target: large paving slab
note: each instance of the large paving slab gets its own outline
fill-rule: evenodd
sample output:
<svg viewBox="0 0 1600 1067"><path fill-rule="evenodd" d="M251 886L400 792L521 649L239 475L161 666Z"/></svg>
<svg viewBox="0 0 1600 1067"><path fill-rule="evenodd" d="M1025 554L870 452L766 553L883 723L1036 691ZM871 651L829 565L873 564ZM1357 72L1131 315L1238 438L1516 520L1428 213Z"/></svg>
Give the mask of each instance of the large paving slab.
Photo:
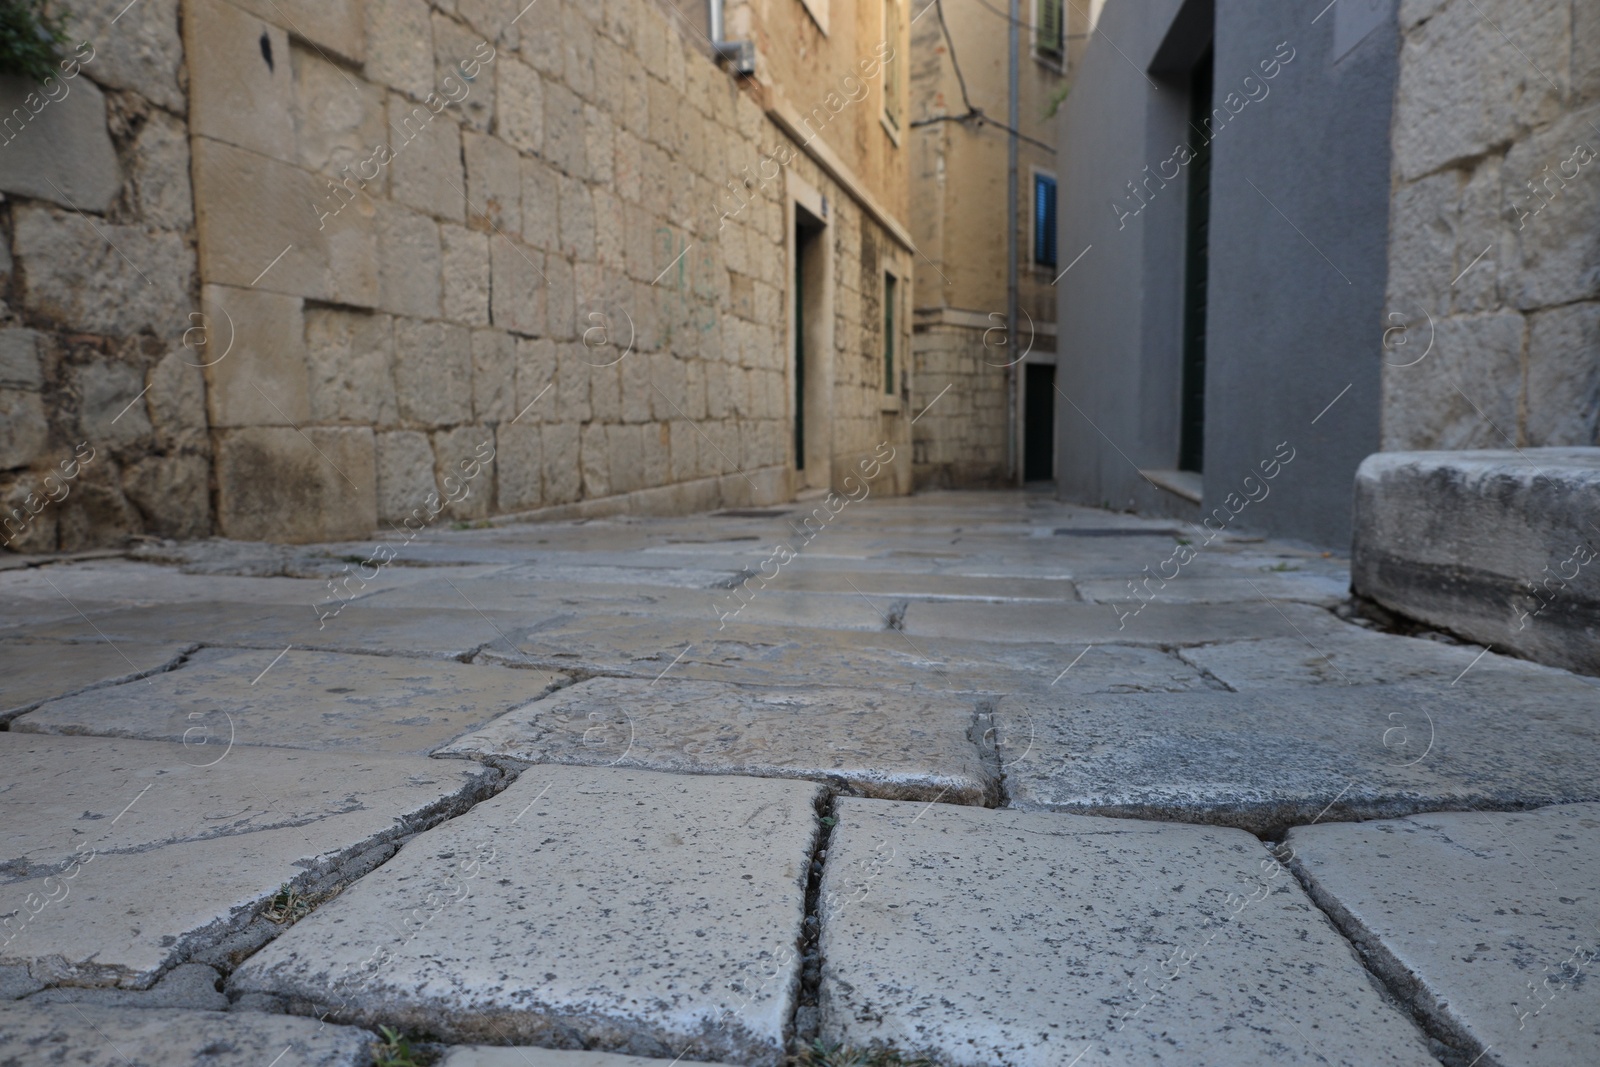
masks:
<svg viewBox="0 0 1600 1067"><path fill-rule="evenodd" d="M1301 636L1314 642L1320 635L1348 626L1327 611L1304 604L1259 599L1254 602L1107 604L993 604L966 602L912 602L905 612L904 631L908 636L961 638L979 634L987 641L1052 642L1067 644L1108 643L1177 646L1238 639Z"/></svg>
<svg viewBox="0 0 1600 1067"><path fill-rule="evenodd" d="M878 1040L961 1067L1095 1067L1114 1064L1345 1065L1435 1065L1415 1024L1380 994L1343 939L1260 843L1239 830L846 798L839 800L822 883L820 1015L823 1039L862 1047Z"/></svg>
<svg viewBox="0 0 1600 1067"><path fill-rule="evenodd" d="M494 786L499 773L473 763L419 759L354 758L340 754L82 737L58 737L0 732L6 818L0 822L0 914L6 921L0 965L27 966L40 982L145 988L166 969L242 930L284 884L323 884L361 856L464 809Z"/></svg>
<svg viewBox="0 0 1600 1067"><path fill-rule="evenodd" d="M285 997L292 1011L366 1025L387 1024L451 1040L588 1048L671 1059L693 1040L695 1057L767 1065L780 1064L799 985L798 941L821 788L809 783L763 779L662 774L626 768L532 767L506 791L407 843L396 857L305 918L242 965L230 979L230 991Z"/></svg>
<svg viewBox="0 0 1600 1067"><path fill-rule="evenodd" d="M87 689L128 681L174 666L193 645L185 643L155 644L144 642L119 643L114 646L105 642L89 643L0 641L0 724L46 700Z"/></svg>
<svg viewBox="0 0 1600 1067"><path fill-rule="evenodd" d="M231 737L236 745L262 745L386 755L424 755L512 707L540 697L568 679L560 673L387 656L366 656L294 650L279 655L267 650L203 649L191 656L180 669L151 678L148 683L116 686L48 702L12 723L11 730L22 732L99 735L179 742L200 732Z"/></svg>
<svg viewBox="0 0 1600 1067"><path fill-rule="evenodd" d="M104 1007L95 1005L33 1005L26 1003L0 1003L0 1063L13 1067L68 1063L80 1067L361 1067L372 1065L373 1034L355 1028L321 1025L316 1021L282 1015Z"/></svg>
<svg viewBox="0 0 1600 1067"><path fill-rule="evenodd" d="M451 1048L439 1062L439 1067L671 1067L662 1060L591 1051L556 1050L533 1047L457 1046ZM720 1067L714 1063L707 1067Z"/></svg>
<svg viewBox="0 0 1600 1067"><path fill-rule="evenodd" d="M365 599L343 604L319 601L302 606L213 602L126 608L92 614L92 621L78 617L29 628L28 637L65 641L106 640L117 644L134 640L186 642L279 650L290 646L340 652L426 655L460 659L491 643L505 649L518 640L518 631L537 621L524 614L480 610L470 605L383 609Z"/></svg>
<svg viewBox="0 0 1600 1067"><path fill-rule="evenodd" d="M995 712L997 747L1012 807L1231 825L1267 835L1321 817L1334 820L1390 817L1467 806L1505 808L1600 799L1600 726L1594 701L1562 693L1377 686L1326 686L1170 695L1057 696L1019 693L1000 699Z"/></svg>
<svg viewBox="0 0 1600 1067"><path fill-rule="evenodd" d="M120 559L88 561L0 574L0 599L63 605L63 601L127 605L198 602L221 600L296 605L313 603L328 595L325 579L186 574L174 566ZM328 560L334 571L346 564Z"/></svg>
<svg viewBox="0 0 1600 1067"><path fill-rule="evenodd" d="M1298 637L1223 643L1181 649L1179 656L1236 690L1313 685L1418 684L1470 689L1489 685L1564 690L1581 699L1586 693L1600 701L1600 681L1469 645L1453 645L1434 640L1389 634L1354 626L1317 638L1314 647Z"/></svg>
<svg viewBox="0 0 1600 1067"><path fill-rule="evenodd" d="M1290 572L1273 572L1238 577L1185 575L1158 588L1154 582L1148 590L1136 582L1138 594L1130 590L1130 580L1104 579L1080 580L1079 585L1083 598L1094 603L1118 604L1125 610L1138 608L1143 599L1163 603L1220 603L1232 601L1256 602L1264 598L1332 605L1346 598L1349 591L1348 576Z"/></svg>
<svg viewBox="0 0 1600 1067"><path fill-rule="evenodd" d="M525 762L634 767L683 773L726 774L819 779L849 793L895 799L943 800L952 804L994 804L998 798L998 769L983 758L981 745L987 722L979 723L976 698L837 687L779 688L739 686L716 682L595 678L515 709L442 748L438 755L508 758Z"/></svg>
<svg viewBox="0 0 1600 1067"><path fill-rule="evenodd" d="M514 652L501 642L486 648L477 658L489 662L651 678L660 676L764 685L832 685L848 679L867 679L880 688L995 693L1038 687L1069 693L1112 692L1178 692L1211 687L1201 672L1166 651L1148 646L1086 643L1080 647L1043 643L992 643L974 639L913 638L896 631L856 632L766 626L736 619L720 630L712 619L699 626L673 620L598 619L588 614L574 614L529 630Z"/></svg>
<svg viewBox="0 0 1600 1067"><path fill-rule="evenodd" d="M1580 804L1513 813L1440 813L1388 821L1296 828L1286 838L1297 868L1313 894L1390 986L1403 994L1467 1059L1484 1067L1584 1067L1600 1056L1600 984L1592 973L1600 948L1600 804Z"/></svg>

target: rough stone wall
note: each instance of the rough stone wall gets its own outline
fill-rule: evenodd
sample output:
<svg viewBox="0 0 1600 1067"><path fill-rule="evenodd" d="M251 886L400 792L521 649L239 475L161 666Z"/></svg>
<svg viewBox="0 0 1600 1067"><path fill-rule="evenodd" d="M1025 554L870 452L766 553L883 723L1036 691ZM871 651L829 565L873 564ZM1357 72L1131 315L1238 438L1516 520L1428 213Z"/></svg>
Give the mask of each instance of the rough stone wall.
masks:
<svg viewBox="0 0 1600 1067"><path fill-rule="evenodd" d="M1393 133L1394 178L1384 359L1383 446L1386 450L1600 444L1600 7L1589 0L1551 0L1531 5L1509 0L1405 0L1399 11L1403 40Z"/></svg>
<svg viewBox="0 0 1600 1067"><path fill-rule="evenodd" d="M957 326L918 324L914 337L913 410L921 413L914 428L913 476L916 489L994 487L1007 484L1006 426L1007 378L1003 359L985 345L983 329Z"/></svg>
<svg viewBox="0 0 1600 1067"><path fill-rule="evenodd" d="M208 482L210 458L200 357L188 348L199 296L178 0L145 0L116 18L126 2L86 0L71 5L71 32L88 47L67 50L57 79L40 85L18 78L0 79L0 230L0 520L5 548L33 552L92 547L138 532L181 537L209 533L212 522Z"/></svg>

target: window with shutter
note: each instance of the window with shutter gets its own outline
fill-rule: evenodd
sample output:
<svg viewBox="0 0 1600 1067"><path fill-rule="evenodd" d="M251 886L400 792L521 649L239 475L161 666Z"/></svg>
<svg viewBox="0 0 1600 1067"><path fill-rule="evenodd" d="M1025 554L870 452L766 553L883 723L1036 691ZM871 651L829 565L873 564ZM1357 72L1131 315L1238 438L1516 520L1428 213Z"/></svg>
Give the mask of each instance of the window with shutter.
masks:
<svg viewBox="0 0 1600 1067"><path fill-rule="evenodd" d="M1063 55L1065 34L1064 25L1064 0L1036 0L1035 51L1041 55L1058 59Z"/></svg>
<svg viewBox="0 0 1600 1067"><path fill-rule="evenodd" d="M1038 265L1054 268L1057 263L1056 232L1056 182L1054 178L1040 174L1034 174L1034 193L1033 260Z"/></svg>

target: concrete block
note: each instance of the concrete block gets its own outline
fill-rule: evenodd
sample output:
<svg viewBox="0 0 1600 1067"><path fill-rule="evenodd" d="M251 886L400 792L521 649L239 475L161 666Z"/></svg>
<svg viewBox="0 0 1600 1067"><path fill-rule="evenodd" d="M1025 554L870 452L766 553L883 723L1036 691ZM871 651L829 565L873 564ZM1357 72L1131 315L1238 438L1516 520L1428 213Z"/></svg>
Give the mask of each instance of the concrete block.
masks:
<svg viewBox="0 0 1600 1067"><path fill-rule="evenodd" d="M1477 641L1545 663L1600 674L1600 530L1594 527L1593 502L1600 493L1600 448L1463 452L1378 453L1365 459L1357 473L1352 588L1390 609Z"/></svg>
<svg viewBox="0 0 1600 1067"><path fill-rule="evenodd" d="M488 247L491 276L490 315L493 325L500 329L523 335L539 335L545 333L548 260L544 255L513 240L497 237L490 241Z"/></svg>
<svg viewBox="0 0 1600 1067"><path fill-rule="evenodd" d="M544 463L543 492L545 505L576 501L580 496L581 476L578 424L569 422L545 423L542 429L543 459Z"/></svg>
<svg viewBox="0 0 1600 1067"><path fill-rule="evenodd" d="M818 1007L823 1040L865 1048L878 1041L952 1065L1012 1064L1018 1067L1059 1067L1077 1060L1088 1063L1342 1064L1432 1065L1428 1044L1411 1020L1381 995L1339 934L1259 842L1236 830L843 798L827 852L820 897L821 973Z"/></svg>
<svg viewBox="0 0 1600 1067"><path fill-rule="evenodd" d="M975 700L829 687L802 689L757 688L713 682L596 678L513 710L444 747L439 753L477 758L502 757L528 762L631 767L694 774L732 774L819 779L856 795L965 804L993 803L998 797L998 777L984 764L975 736Z"/></svg>
<svg viewBox="0 0 1600 1067"><path fill-rule="evenodd" d="M439 12L432 15L434 48L436 63L434 92L442 99L450 101L448 113L454 120L480 132L488 132L493 126L496 103L493 71L484 69L482 57L490 53L479 47L487 45L484 36ZM464 72L475 67L478 71L476 77L468 78ZM514 10L506 15L507 20L516 16Z"/></svg>
<svg viewBox="0 0 1600 1067"><path fill-rule="evenodd" d="M1494 685L1454 688L1444 685L1351 685L1152 695L1058 697L1053 691L1011 694L1000 700L995 713L997 747L1012 807L1230 825L1264 835L1310 821L1381 818L1462 806L1521 806L1600 799L1590 767L1600 750L1587 725L1592 699L1572 688Z"/></svg>
<svg viewBox="0 0 1600 1067"><path fill-rule="evenodd" d="M588 187L580 180L563 176L559 180L560 251L565 256L592 262L596 257L594 205Z"/></svg>
<svg viewBox="0 0 1600 1067"><path fill-rule="evenodd" d="M484 458L493 455L495 435L491 428L483 426L461 426L453 429L437 431L432 434L435 474L442 494L447 500L446 511L451 519L460 520L482 519L492 513L495 487L492 465L485 465Z"/></svg>
<svg viewBox="0 0 1600 1067"><path fill-rule="evenodd" d="M576 416L560 407L560 396L557 387L557 350L554 342L547 338L529 339L517 337L516 358L516 419L539 423L553 421L571 421Z"/></svg>
<svg viewBox="0 0 1600 1067"><path fill-rule="evenodd" d="M381 756L422 756L512 708L547 693L566 679L557 673L381 656L355 656L293 649L263 675L260 652L204 648L190 656L179 670L156 675L146 684L118 685L48 702L12 723L10 729L25 733L91 735L181 743L205 733L217 739L231 738L235 746L263 746ZM330 594L324 611L340 603Z"/></svg>
<svg viewBox="0 0 1600 1067"><path fill-rule="evenodd" d="M472 398L472 370L471 331L462 326L400 318L395 321L395 377L400 417L409 424L425 427L446 426L466 422L471 418Z"/></svg>
<svg viewBox="0 0 1600 1067"><path fill-rule="evenodd" d="M542 491L543 461L541 426L531 420L499 426L496 433L497 510L503 513L530 510L545 503Z"/></svg>
<svg viewBox="0 0 1600 1067"><path fill-rule="evenodd" d="M356 79L317 51L296 46L293 51L295 105L294 112L298 162L307 169L321 173L337 182L351 180L351 187L362 189L377 199L383 196L384 182L380 172L378 147L387 141L383 88Z"/></svg>
<svg viewBox="0 0 1600 1067"><path fill-rule="evenodd" d="M5 138L0 156L0 191L26 196L97 214L107 211L122 185L122 176L108 130L104 96L89 78L81 76L68 80L56 75L44 86L27 77L0 76L0 135Z"/></svg>
<svg viewBox="0 0 1600 1067"><path fill-rule="evenodd" d="M472 330L471 344L472 362L472 407L474 420L480 422L507 422L521 412L515 403L516 340L509 334L493 329Z"/></svg>
<svg viewBox="0 0 1600 1067"><path fill-rule="evenodd" d="M372 202L362 193L351 203L329 190L328 180L290 165L203 137L192 143L200 261L208 283L257 288L359 307L375 307L378 297L378 252Z"/></svg>
<svg viewBox="0 0 1600 1067"><path fill-rule="evenodd" d="M465 219L464 199L465 183L461 158L461 137L456 118L447 108L436 115L434 109L444 102L432 105L414 103L396 94L390 94L387 122L393 159L390 165L391 195L396 201L438 218L459 222Z"/></svg>
<svg viewBox="0 0 1600 1067"><path fill-rule="evenodd" d="M366 537L376 526L376 481L373 432L367 427L297 429L273 427L249 427L219 433L216 448L216 473L219 529L223 536L241 540L268 540L295 543Z"/></svg>
<svg viewBox="0 0 1600 1067"><path fill-rule="evenodd" d="M185 4L183 24L189 79L189 121L192 135L218 140L283 162L296 159L294 120L294 82L288 35L285 30L224 0L190 0Z"/></svg>
<svg viewBox="0 0 1600 1067"><path fill-rule="evenodd" d="M495 133L521 152L543 153L545 129L544 106L544 84L537 71L511 56L502 54L497 57L493 73L499 105Z"/></svg>
<svg viewBox="0 0 1600 1067"><path fill-rule="evenodd" d="M521 160L516 150L504 142L488 135L467 131L463 143L467 175L468 224L493 236L520 237L522 232L521 209Z"/></svg>
<svg viewBox="0 0 1600 1067"><path fill-rule="evenodd" d="M181 234L148 232L141 226L93 223L81 215L21 201L12 207L14 231L11 247L18 265L22 306L42 319L70 326L72 330L124 338L148 331L177 343L194 308L191 299L196 273L194 252Z"/></svg>
<svg viewBox="0 0 1600 1067"><path fill-rule="evenodd" d="M330 52L358 65L364 62L366 54L365 26L363 16L364 0L235 0L237 5L268 21L273 22L323 50Z"/></svg>
<svg viewBox="0 0 1600 1067"><path fill-rule="evenodd" d="M310 410L313 421L368 425L391 425L398 420L398 407L395 387L394 320L388 315L319 307L305 311L305 346L309 375Z"/></svg>
<svg viewBox="0 0 1600 1067"><path fill-rule="evenodd" d="M1386 450L1492 448L1508 444L1507 437L1516 433L1526 327L1524 316L1514 312L1501 311L1436 319L1431 336L1412 318L1412 343L1425 346L1431 339L1434 349L1422 358L1422 348L1413 356L1409 345L1390 354L1383 370L1383 446ZM1420 357L1424 361L1407 367L1402 365Z"/></svg>
<svg viewBox="0 0 1600 1067"><path fill-rule="evenodd" d="M1578 1067L1589 1062L1600 1043L1600 992L1584 972L1599 950L1591 901L1600 891L1600 869L1593 846L1600 829L1600 805L1582 804L1518 812L1434 813L1390 821L1298 827L1289 832L1285 848L1314 897L1355 944L1373 969L1457 1048L1462 1058L1500 1067Z"/></svg>
<svg viewBox="0 0 1600 1067"><path fill-rule="evenodd" d="M428 217L385 201L378 206L378 232L380 255L380 306L399 315L431 319L439 318L441 308L442 262L438 224Z"/></svg>
<svg viewBox="0 0 1600 1067"><path fill-rule="evenodd" d="M366 0L367 59L365 70L366 75L415 99L421 99L434 89L435 66L433 57L432 24L427 0Z"/></svg>
<svg viewBox="0 0 1600 1067"><path fill-rule="evenodd" d="M583 125L583 104L581 99L567 87L555 81L546 81L543 86L543 138L537 152L569 176L580 178L588 178L587 141Z"/></svg>
<svg viewBox="0 0 1600 1067"><path fill-rule="evenodd" d="M1502 168L1503 200L1498 207L1511 223L1509 235L1515 246L1505 257L1519 269L1506 272L1505 289L1508 302L1525 309L1600 298L1600 268L1591 242L1584 238L1600 225L1600 183L1589 181L1600 167L1599 106L1567 114L1509 148Z"/></svg>
<svg viewBox="0 0 1600 1067"><path fill-rule="evenodd" d="M287 1054L282 1067L366 1067L371 1061L372 1033L355 1028L326 1026L316 1021L263 1013L228 1014L214 1011L70 1004L45 1005L30 1002L0 1005L0 1055L17 1064L36 1062L43 1051L83 1067L125 1067L130 1063L205 1063L209 1067L253 1067L265 1049L281 1049Z"/></svg>
<svg viewBox="0 0 1600 1067"><path fill-rule="evenodd" d="M577 458L582 480L582 495L586 500L609 496L612 492L610 473L610 453L607 445L606 426L598 423L588 423L582 427L579 453Z"/></svg>
<svg viewBox="0 0 1600 1067"><path fill-rule="evenodd" d="M490 319L491 264L488 237L446 222L440 226L442 257L442 301L444 318L469 325L488 326Z"/></svg>
<svg viewBox="0 0 1600 1067"><path fill-rule="evenodd" d="M423 504L425 497L437 490L433 468L433 451L426 433L412 431L389 431L375 434L378 518L391 522L399 522Z"/></svg>
<svg viewBox="0 0 1600 1067"><path fill-rule="evenodd" d="M208 386L206 395L211 425L222 428L252 425L299 425L309 419L308 366L301 298L253 289L208 285L202 291L203 316L185 336L183 359L203 367Z"/></svg>
<svg viewBox="0 0 1600 1067"><path fill-rule="evenodd" d="M33 465L44 456L49 440L49 428L41 394L37 392L0 388L0 470L20 468Z"/></svg>
<svg viewBox="0 0 1600 1067"><path fill-rule="evenodd" d="M524 158L522 162L521 209L524 239L528 244L546 251L555 251L559 244L559 173L539 159Z"/></svg>
<svg viewBox="0 0 1600 1067"><path fill-rule="evenodd" d="M488 1040L571 1045L657 1057L677 1055L691 1040L698 1054L768 1067L780 1065L800 979L792 949L800 935L819 787L804 783L570 767L532 768L506 791L410 842L393 859L300 922L237 969L229 989L286 996L298 1011L369 1024L385 1019L461 1042ZM397 932L394 915L415 915Z"/></svg>
<svg viewBox="0 0 1600 1067"><path fill-rule="evenodd" d="M1586 303L1551 309L1530 315L1526 401L1528 442L1536 447L1600 445L1600 361L1594 357L1600 350L1600 303Z"/></svg>

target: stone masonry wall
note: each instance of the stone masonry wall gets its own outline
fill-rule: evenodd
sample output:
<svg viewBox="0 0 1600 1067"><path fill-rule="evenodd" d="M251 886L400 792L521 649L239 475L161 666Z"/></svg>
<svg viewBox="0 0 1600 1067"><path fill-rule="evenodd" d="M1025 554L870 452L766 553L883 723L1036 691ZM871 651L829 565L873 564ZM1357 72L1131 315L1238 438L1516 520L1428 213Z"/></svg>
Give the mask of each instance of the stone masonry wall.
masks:
<svg viewBox="0 0 1600 1067"><path fill-rule="evenodd" d="M85 439L95 450L61 502L42 509L12 547L37 551L116 541L131 533L298 541L360 537L397 522L468 520L554 508L676 512L790 496L789 273L784 183L747 177L783 145L794 172L828 197L835 264L832 441L836 469L904 431L904 420L882 411L881 257L910 275L909 256L650 0L504 2L485 0L145 0L112 25L119 3L71 4L80 34L96 45L70 95L20 135L48 145L73 132L44 170L0 145L7 241L5 330L0 343L0 492L17 499Z"/></svg>
<svg viewBox="0 0 1600 1067"><path fill-rule="evenodd" d="M201 358L184 345L200 308L178 0L147 0L124 12L125 0L80 0L71 5L73 39L88 44L67 50L57 77L41 85L18 78L0 78L0 230L0 519L5 547L21 552L92 547L138 533L183 537L210 533L212 520L208 481L210 464Z"/></svg>
<svg viewBox="0 0 1600 1067"><path fill-rule="evenodd" d="M1002 332L990 335L1000 352L985 346L985 330L974 327L918 324L913 340L912 411L921 413L913 429L913 476L916 489L995 487L1006 485L1007 376Z"/></svg>
<svg viewBox="0 0 1600 1067"><path fill-rule="evenodd" d="M1403 39L1392 142L1394 171L1384 360L1383 446L1384 450L1600 444L1600 7L1589 0L1551 0L1531 5L1511 0L1405 0L1399 9Z"/></svg>

